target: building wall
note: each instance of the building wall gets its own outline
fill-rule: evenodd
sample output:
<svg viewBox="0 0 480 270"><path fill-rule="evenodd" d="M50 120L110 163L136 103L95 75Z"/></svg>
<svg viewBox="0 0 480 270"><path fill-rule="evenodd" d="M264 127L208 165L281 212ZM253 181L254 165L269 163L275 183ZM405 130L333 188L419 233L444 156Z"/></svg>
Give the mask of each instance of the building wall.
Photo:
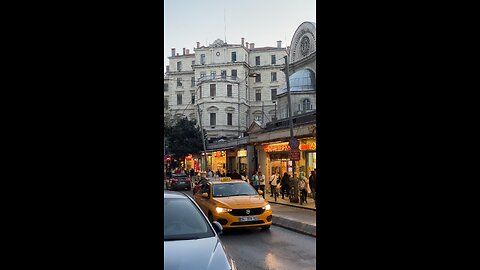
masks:
<svg viewBox="0 0 480 270"><path fill-rule="evenodd" d="M270 47L249 49L239 44L235 45L225 45L220 39L207 47L194 48L194 54L169 57L169 72L166 72L169 90L163 94L168 99L169 109L166 113L173 115L184 115L190 118L198 115L196 106L189 105L191 98L191 93L195 93L195 105L199 105L201 110L202 124L207 131L207 138L230 137L237 137L245 131L255 119L254 115L262 115L262 100L263 102L264 123L271 121L275 107L271 97L271 88L279 89L285 82L285 75L280 69L283 63L282 57L287 54L285 48ZM261 82L255 82L255 78L247 77L253 72L261 74ZM216 84L216 97L210 97L210 84ZM216 113L216 126L210 126L210 113ZM255 101L255 90L261 90L261 101ZM232 126L227 126L227 113L232 113ZM232 85L232 97L227 97L227 88L228 84ZM182 94L182 105L177 105L177 94ZM261 65L255 65L255 56L261 56ZM271 81L271 72L277 72L277 81ZM276 64L272 65L271 60L271 55L276 55ZM177 71L177 64L180 60L182 64L182 71ZM237 70L237 78L232 80L232 70ZM226 71L226 79L220 78L222 69ZM182 78L183 86L177 86L177 78ZM209 81L212 70L216 76L215 80ZM236 52L236 62L232 61L232 52ZM195 77L195 86L191 86L191 77ZM201 54L205 54L204 65L201 61Z"/></svg>

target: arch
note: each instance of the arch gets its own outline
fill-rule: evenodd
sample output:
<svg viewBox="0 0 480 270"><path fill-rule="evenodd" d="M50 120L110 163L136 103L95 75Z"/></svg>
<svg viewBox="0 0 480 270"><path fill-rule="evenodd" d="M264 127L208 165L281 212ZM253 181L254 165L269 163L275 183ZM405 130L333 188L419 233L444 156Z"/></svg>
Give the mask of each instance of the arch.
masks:
<svg viewBox="0 0 480 270"><path fill-rule="evenodd" d="M297 29L294 34L291 41L291 49L289 62L292 64L302 59L307 57L316 51L316 22L303 22Z"/></svg>

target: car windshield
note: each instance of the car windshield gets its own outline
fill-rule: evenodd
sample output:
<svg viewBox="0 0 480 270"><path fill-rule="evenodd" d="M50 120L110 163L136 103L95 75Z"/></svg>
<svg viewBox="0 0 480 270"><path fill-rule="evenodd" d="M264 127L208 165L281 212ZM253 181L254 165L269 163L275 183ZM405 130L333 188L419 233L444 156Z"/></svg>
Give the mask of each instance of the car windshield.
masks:
<svg viewBox="0 0 480 270"><path fill-rule="evenodd" d="M180 174L182 175L173 175L174 178L187 178L189 177L185 174Z"/></svg>
<svg viewBox="0 0 480 270"><path fill-rule="evenodd" d="M164 198L164 241L197 239L216 236L215 235L208 223L208 222L197 207L187 198L170 198L172 199Z"/></svg>
<svg viewBox="0 0 480 270"><path fill-rule="evenodd" d="M258 194L252 186L245 182L246 183L229 183L217 184L213 185L213 189L212 193L213 197L217 197L238 196L247 196L258 195Z"/></svg>

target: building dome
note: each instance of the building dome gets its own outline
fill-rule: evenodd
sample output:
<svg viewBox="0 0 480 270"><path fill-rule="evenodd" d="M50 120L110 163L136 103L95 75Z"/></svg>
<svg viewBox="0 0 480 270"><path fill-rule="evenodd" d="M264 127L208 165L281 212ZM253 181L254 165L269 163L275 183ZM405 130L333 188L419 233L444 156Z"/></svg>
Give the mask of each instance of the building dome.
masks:
<svg viewBox="0 0 480 270"><path fill-rule="evenodd" d="M307 91L316 90L315 81L315 76L314 72L308 69L303 69L296 72L289 77L290 87L290 91L292 92L296 92ZM277 93L280 94L284 93L287 91L286 86L285 84L284 87Z"/></svg>

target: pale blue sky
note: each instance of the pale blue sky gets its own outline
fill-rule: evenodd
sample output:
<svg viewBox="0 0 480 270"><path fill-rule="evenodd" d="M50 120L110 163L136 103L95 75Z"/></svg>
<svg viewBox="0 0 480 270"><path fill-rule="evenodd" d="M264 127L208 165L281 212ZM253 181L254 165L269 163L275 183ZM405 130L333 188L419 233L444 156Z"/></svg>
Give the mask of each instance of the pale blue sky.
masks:
<svg viewBox="0 0 480 270"><path fill-rule="evenodd" d="M168 58L171 54L171 48L176 48L176 52L181 54L184 47L192 52L198 40L201 46L208 45L218 38L225 40L224 9L226 21L226 42L232 44L241 44L241 37L245 37L245 42L255 43L255 47L276 46L276 40L282 40L282 47L289 46L293 35L298 26L305 21L311 21L316 22L316 0L193 0L164 0L164 70L168 62Z"/></svg>

